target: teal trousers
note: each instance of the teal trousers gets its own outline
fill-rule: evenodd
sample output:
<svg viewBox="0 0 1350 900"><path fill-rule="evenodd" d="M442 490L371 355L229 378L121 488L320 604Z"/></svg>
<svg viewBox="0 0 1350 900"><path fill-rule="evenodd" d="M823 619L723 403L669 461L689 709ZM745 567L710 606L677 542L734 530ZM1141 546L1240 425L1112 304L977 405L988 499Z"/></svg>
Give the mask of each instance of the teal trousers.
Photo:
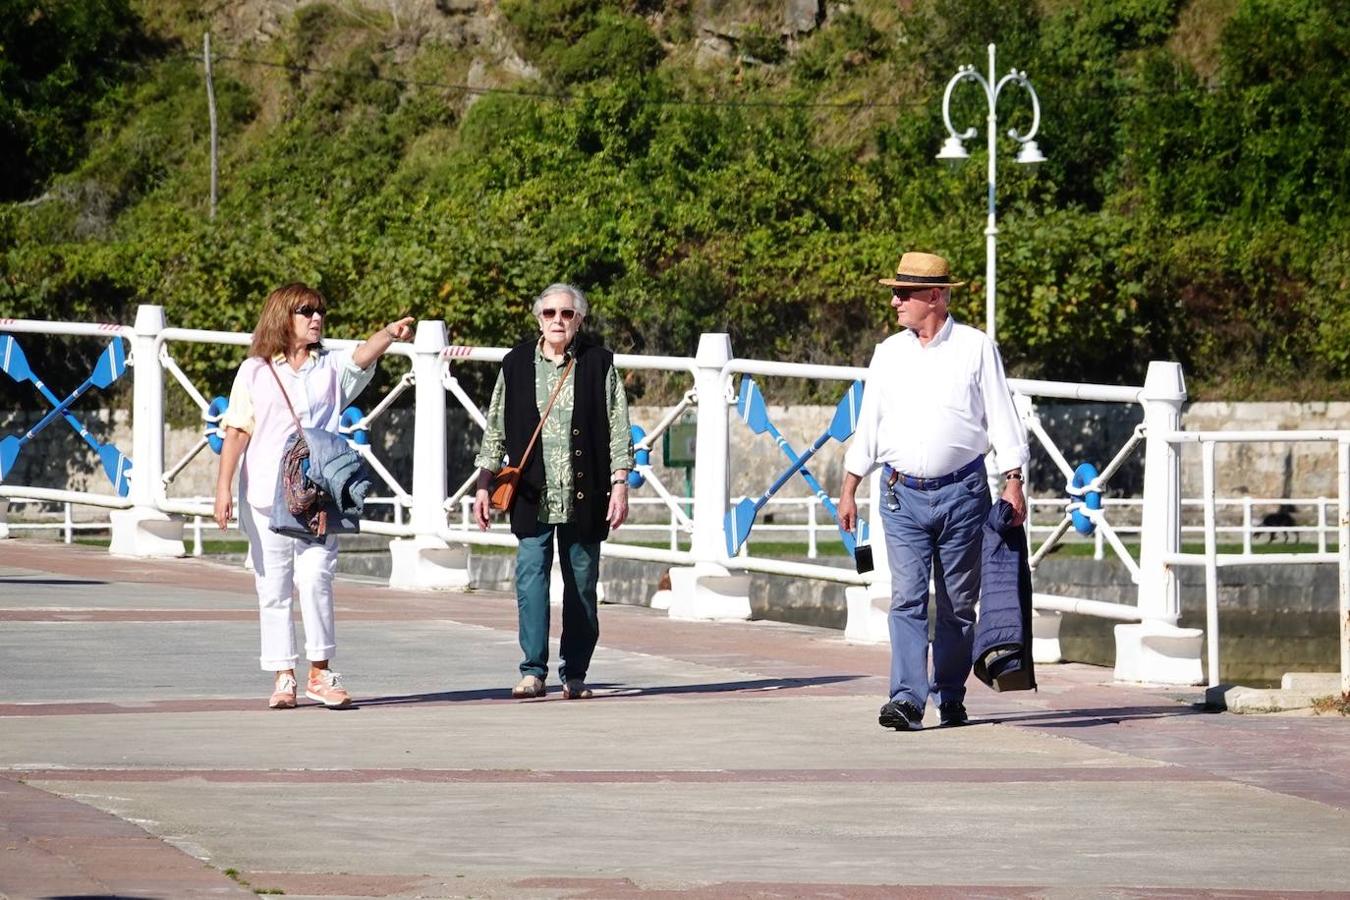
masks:
<svg viewBox="0 0 1350 900"><path fill-rule="evenodd" d="M560 557L563 587L559 677L563 680L585 679L599 635L597 590L600 558L600 542L584 543L577 540L574 524L539 524L534 535L519 540L516 567L516 587L518 610L518 637L523 656L520 673L547 679L549 654L550 606L550 582L555 540Z"/></svg>

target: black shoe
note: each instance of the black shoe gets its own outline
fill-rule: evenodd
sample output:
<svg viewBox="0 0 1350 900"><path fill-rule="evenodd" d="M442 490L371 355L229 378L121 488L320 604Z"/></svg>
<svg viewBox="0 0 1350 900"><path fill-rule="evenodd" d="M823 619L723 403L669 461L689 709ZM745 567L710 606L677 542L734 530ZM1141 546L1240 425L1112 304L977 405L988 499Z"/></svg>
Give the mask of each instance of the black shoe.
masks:
<svg viewBox="0 0 1350 900"><path fill-rule="evenodd" d="M961 701L952 700L940 703L938 707L940 722L940 727L955 727L970 724L966 709Z"/></svg>
<svg viewBox="0 0 1350 900"><path fill-rule="evenodd" d="M879 724L885 728L892 728L898 731L918 730L922 728L922 712L914 704L904 701L892 700L881 707L878 719Z"/></svg>

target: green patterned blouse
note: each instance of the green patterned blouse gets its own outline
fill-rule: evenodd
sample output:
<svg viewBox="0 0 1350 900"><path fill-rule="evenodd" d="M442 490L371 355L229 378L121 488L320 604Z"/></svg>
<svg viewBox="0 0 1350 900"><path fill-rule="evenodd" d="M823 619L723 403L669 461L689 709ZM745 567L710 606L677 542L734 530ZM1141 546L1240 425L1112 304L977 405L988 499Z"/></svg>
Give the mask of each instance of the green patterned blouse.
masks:
<svg viewBox="0 0 1350 900"><path fill-rule="evenodd" d="M542 452L545 474L544 493L540 504L539 521L548 524L568 523L572 515L573 473L569 457L571 445L570 430L575 401L573 379L570 375L542 428L537 452ZM610 440L611 470L630 470L634 462L627 400L617 368L611 367L606 380L606 401ZM504 416L505 406L504 375L499 371L486 417L485 434L474 465L495 473L502 467L505 450ZM545 358L540 341L535 352L537 407L542 414L571 354L556 362Z"/></svg>

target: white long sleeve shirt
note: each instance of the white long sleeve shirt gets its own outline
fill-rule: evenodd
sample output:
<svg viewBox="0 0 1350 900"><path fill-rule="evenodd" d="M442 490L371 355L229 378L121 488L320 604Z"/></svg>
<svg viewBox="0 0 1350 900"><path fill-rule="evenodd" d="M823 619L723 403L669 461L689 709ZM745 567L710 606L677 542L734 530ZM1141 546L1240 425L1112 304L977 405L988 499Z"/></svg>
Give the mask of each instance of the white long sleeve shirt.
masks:
<svg viewBox="0 0 1350 900"><path fill-rule="evenodd" d="M870 363L859 420L843 462L847 471L863 478L883 462L912 477L933 478L953 472L993 448L997 470L1008 471L1025 466L1030 458L1025 429L1016 411L997 348L982 331L957 323L950 316L926 347L908 328L879 344Z"/></svg>

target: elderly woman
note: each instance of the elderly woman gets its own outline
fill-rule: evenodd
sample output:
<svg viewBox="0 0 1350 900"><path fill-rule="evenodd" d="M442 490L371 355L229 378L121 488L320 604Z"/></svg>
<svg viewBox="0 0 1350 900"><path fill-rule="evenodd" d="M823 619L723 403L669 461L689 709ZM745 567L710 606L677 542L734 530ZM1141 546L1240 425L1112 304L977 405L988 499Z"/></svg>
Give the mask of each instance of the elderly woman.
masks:
<svg viewBox="0 0 1350 900"><path fill-rule="evenodd" d="M519 641L524 657L519 667L522 678L511 691L514 698L544 697L549 655L550 577L556 536L563 579L562 623L559 673L565 699L586 699L593 695L585 680L599 633L597 591L601 542L628 517L627 478L633 459L627 401L611 352L579 330L589 309L584 293L571 285L554 283L537 296L532 307L542 333L519 344L505 356L492 396L483 442L475 463L480 468L473 513L481 530L489 528L489 490L504 457L524 470L510 510L511 529L519 541L516 570ZM538 427L540 436L528 458L520 462Z"/></svg>
<svg viewBox="0 0 1350 900"><path fill-rule="evenodd" d="M268 296L253 334L249 353L236 374L228 406L219 423L224 430L213 517L224 530L233 513L233 478L241 456L239 523L249 542L260 612L262 670L275 673L269 708L283 709L297 706L295 667L298 660L292 626L292 595L298 589L310 665L305 696L329 708L350 706L351 697L329 665L336 648L332 587L337 555L336 537L310 541L272 532L268 527L285 443L296 427L291 409L305 427L337 431L343 407L369 383L377 361L395 341L412 337L412 317L388 324L351 351L328 351L321 343L327 303L320 292L296 282L277 289Z"/></svg>

